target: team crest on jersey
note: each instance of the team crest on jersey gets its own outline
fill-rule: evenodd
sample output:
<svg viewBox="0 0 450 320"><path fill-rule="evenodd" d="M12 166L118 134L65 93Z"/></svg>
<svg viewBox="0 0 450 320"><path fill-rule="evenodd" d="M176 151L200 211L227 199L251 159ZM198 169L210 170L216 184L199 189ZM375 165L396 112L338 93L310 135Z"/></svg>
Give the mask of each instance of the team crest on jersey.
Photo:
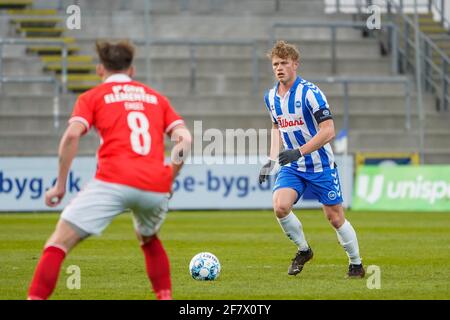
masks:
<svg viewBox="0 0 450 320"><path fill-rule="evenodd" d="M295 103L295 107L298 108L302 107L301 106L301 101L296 101Z"/></svg>

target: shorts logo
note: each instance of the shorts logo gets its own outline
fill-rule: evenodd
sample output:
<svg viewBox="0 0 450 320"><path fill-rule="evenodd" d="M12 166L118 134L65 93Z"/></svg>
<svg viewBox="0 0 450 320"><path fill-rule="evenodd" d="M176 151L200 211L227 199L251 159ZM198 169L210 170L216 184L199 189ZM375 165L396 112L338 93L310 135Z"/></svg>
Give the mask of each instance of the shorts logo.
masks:
<svg viewBox="0 0 450 320"><path fill-rule="evenodd" d="M337 196L336 192L334 191L330 191L328 194L328 198L331 200L335 200Z"/></svg>
<svg viewBox="0 0 450 320"><path fill-rule="evenodd" d="M323 113L324 116L329 116L330 114L329 110L324 110Z"/></svg>

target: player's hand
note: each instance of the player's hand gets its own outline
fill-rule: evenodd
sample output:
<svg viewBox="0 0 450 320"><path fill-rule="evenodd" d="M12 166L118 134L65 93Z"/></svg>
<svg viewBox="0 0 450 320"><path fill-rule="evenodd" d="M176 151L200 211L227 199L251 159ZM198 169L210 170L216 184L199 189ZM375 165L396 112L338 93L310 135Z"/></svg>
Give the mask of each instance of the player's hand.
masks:
<svg viewBox="0 0 450 320"><path fill-rule="evenodd" d="M302 157L302 154L300 150L298 149L294 149L290 150L285 150L280 153L278 159L279 157L279 162L281 166L285 165L292 162L296 161Z"/></svg>
<svg viewBox="0 0 450 320"><path fill-rule="evenodd" d="M276 164L276 161L268 159L270 160L261 168L259 176L259 183L262 184L267 178L271 173Z"/></svg>
<svg viewBox="0 0 450 320"><path fill-rule="evenodd" d="M60 204L65 194L65 189L58 188L55 186L51 188L45 193L45 201L46 205L50 207L54 207Z"/></svg>

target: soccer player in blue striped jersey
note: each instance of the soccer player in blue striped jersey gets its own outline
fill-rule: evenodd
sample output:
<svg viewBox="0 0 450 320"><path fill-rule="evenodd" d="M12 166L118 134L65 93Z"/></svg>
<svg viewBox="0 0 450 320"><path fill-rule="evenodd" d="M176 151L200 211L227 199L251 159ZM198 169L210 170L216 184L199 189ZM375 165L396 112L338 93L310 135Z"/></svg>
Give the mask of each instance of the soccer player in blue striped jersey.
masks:
<svg viewBox="0 0 450 320"><path fill-rule="evenodd" d="M277 159L281 167L273 189L273 208L279 223L287 237L296 244L298 250L288 270L288 275L296 275L301 272L305 263L312 259L313 252L307 241L303 232L302 223L292 211L292 206L296 204L308 187L323 205L323 210L331 225L335 228L338 240L345 250L349 259L349 268L347 276L353 278L363 278L365 273L361 260L356 233L349 221L345 219L341 187L332 149L329 142L335 137L334 123L327 99L317 86L297 76L297 70L299 65L300 55L296 47L283 41L278 41L267 56L271 59L274 74L277 80L277 84L265 94L264 100L272 121L271 147L269 160L261 170L259 179L262 184L275 169ZM280 152L279 144L280 138L284 146L284 151Z"/></svg>

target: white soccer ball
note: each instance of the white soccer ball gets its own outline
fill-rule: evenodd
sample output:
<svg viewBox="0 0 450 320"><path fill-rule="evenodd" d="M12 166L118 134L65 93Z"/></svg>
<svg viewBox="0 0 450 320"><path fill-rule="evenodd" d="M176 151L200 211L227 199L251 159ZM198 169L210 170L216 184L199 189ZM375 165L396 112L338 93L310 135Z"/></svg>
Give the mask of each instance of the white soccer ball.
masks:
<svg viewBox="0 0 450 320"><path fill-rule="evenodd" d="M214 254L207 252L201 252L194 256L191 260L189 266L189 271L193 279L198 280L216 280L220 273L221 265L218 259Z"/></svg>

